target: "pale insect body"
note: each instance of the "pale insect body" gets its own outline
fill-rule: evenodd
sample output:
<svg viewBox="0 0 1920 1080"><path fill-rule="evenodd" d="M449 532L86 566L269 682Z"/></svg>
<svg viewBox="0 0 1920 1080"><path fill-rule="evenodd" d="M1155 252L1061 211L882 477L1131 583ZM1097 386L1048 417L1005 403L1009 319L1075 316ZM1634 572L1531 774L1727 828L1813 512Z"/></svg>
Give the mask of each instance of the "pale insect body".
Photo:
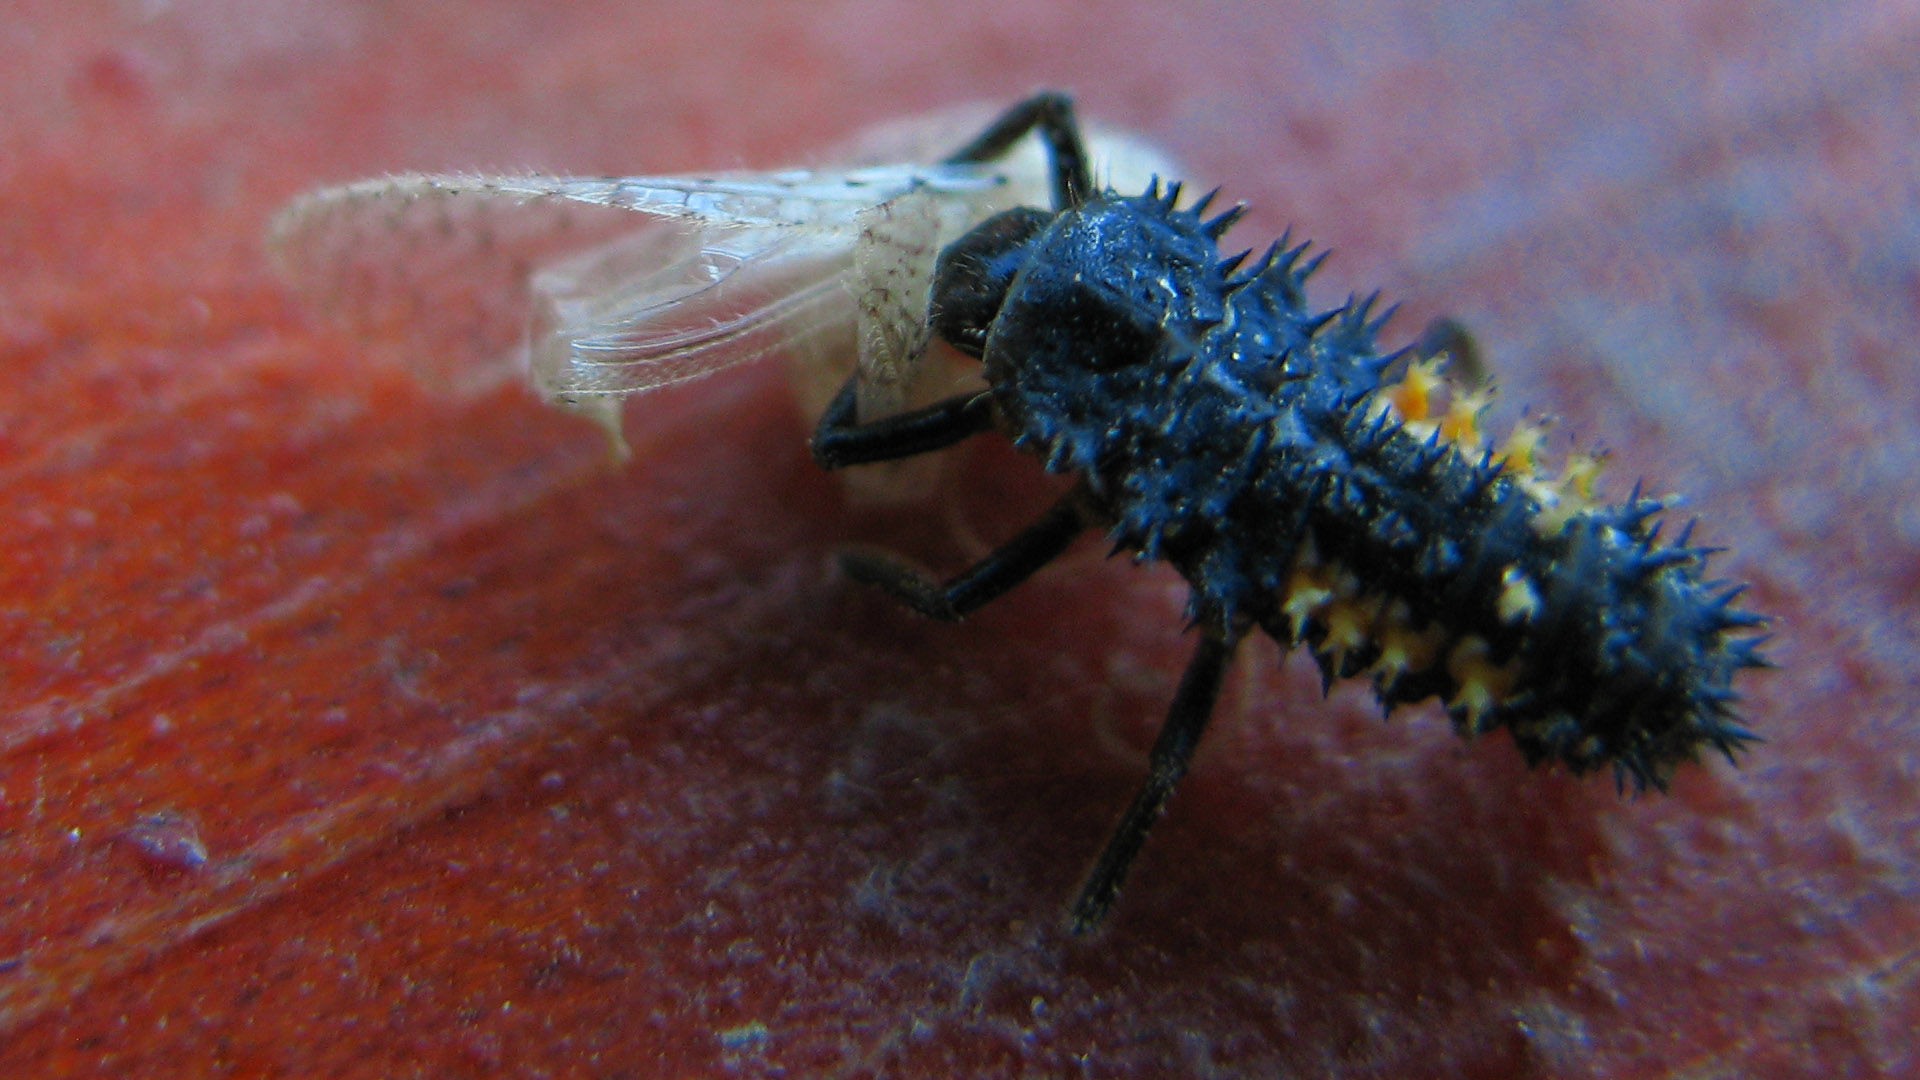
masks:
<svg viewBox="0 0 1920 1080"><path fill-rule="evenodd" d="M1036 146L990 163L865 164L835 171L801 169L674 176L572 177L541 175L403 174L312 191L280 211L268 240L282 273L319 311L361 338L368 353L400 361L436 388L483 389L520 370L540 396L599 420L619 446L623 398L778 353L796 360L803 408L816 412L845 379L849 359L858 356L860 414L873 417L952 392L959 373L925 363L929 286L937 252L976 223L1008 207L1045 201L1048 181L1045 157ZM885 125L857 137L844 156L855 162L920 158L978 127L985 109L962 109ZM1089 142L1099 175L1125 187L1176 170L1163 155L1128 136L1096 132Z"/></svg>

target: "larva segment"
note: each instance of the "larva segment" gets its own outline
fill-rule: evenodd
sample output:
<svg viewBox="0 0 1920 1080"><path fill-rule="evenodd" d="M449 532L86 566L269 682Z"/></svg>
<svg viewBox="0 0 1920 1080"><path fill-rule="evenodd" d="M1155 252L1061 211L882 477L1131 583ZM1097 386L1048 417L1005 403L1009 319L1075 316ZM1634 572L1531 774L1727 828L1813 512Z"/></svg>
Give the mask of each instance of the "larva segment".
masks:
<svg viewBox="0 0 1920 1080"><path fill-rule="evenodd" d="M1469 461L1481 459L1489 437L1480 421L1497 396L1491 385L1468 391L1452 383L1447 376L1448 355L1444 353L1412 360L1397 380L1381 385L1368 406L1369 416L1384 417L1415 438L1432 440ZM1556 475L1542 454L1550 423L1524 420L1513 425L1487 461L1524 489L1541 507L1535 526L1542 535L1552 535L1572 517L1598 507L1596 488L1605 464L1605 454L1576 451L1567 454Z"/></svg>

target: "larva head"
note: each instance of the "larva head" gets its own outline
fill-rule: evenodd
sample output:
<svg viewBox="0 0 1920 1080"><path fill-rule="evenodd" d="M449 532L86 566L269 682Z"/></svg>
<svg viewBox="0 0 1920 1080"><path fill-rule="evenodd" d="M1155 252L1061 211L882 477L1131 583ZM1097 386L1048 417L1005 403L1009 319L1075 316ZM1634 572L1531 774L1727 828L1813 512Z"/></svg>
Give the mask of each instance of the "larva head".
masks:
<svg viewBox="0 0 1920 1080"><path fill-rule="evenodd" d="M932 329L957 348L977 358L983 354L987 335L1013 280L1026 261L1032 240L1056 217L1052 212L1023 206L995 215L965 234L941 252L936 263L931 302Z"/></svg>
<svg viewBox="0 0 1920 1080"><path fill-rule="evenodd" d="M1186 414L1179 379L1202 353L1201 340L1224 319L1229 272L1238 260L1220 261L1214 235L1235 217L1233 210L1211 221L1201 220L1197 206L1177 210L1178 188L1155 188L1133 198L1106 191L1060 213L1014 212L991 220L944 251L936 270L933 324L944 337L981 358L1001 426L1019 447L1042 458L1050 471L1086 473L1106 465L1137 474L1146 460L1127 448L1165 442L1168 421ZM1206 441L1219 427L1204 420L1181 424L1173 442ZM1153 453L1203 469L1194 456L1169 445Z"/></svg>

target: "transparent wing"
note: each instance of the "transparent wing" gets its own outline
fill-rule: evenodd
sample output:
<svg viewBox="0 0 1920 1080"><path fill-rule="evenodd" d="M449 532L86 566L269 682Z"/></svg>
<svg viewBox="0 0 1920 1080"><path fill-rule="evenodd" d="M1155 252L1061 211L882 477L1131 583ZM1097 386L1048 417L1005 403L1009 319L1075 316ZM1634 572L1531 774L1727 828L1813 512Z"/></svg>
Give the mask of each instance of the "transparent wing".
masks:
<svg viewBox="0 0 1920 1080"><path fill-rule="evenodd" d="M817 270L832 247L849 266L859 213L875 203L921 186L966 197L1004 182L987 170L898 166L829 174L800 171L684 177L583 178L402 175L314 191L287 206L270 227L269 247L284 277L322 314L364 340L369 351L399 359L436 386L484 385L515 369L524 354L535 270L613 242L617 248L597 261L625 272L547 276L557 307L570 311L587 278L618 287L639 282L655 290L634 302L665 316L658 299L676 272L700 273L674 241L657 250L677 261L650 282L634 268L631 251L649 249L645 239L629 244L641 215L685 231L693 243L719 252L709 274L729 265L759 283L787 276L817 285ZM743 243L724 238L727 232L763 234L770 230L801 235L793 243ZM723 299L737 304L742 291L686 289L681 300L691 304ZM697 374L677 349L668 354L684 373L673 378L632 380L629 392ZM646 364L649 339L641 335L628 362ZM762 267L792 257L800 268ZM602 304L593 306L601 322L613 317ZM610 357L602 341L597 364ZM599 336L597 322L581 336ZM839 317L853 318L849 300Z"/></svg>
<svg viewBox="0 0 1920 1080"><path fill-rule="evenodd" d="M433 385L455 390L487 385L519 369L550 399L596 414L616 435L619 398L783 351L805 355L829 342L857 341L862 415L873 415L951 390L952 373L922 371L930 275L938 249L986 216L1010 206L1047 201L1047 164L1035 146L988 166L883 165L833 172L797 170L670 177L603 177L403 175L315 191L291 203L273 222L269 245L284 275L318 310L362 339L368 352L400 360ZM960 144L989 112L970 107L866 132L847 153L849 160L912 160ZM1164 158L1130 138L1095 131L1089 140L1098 178L1120 187L1143 185L1150 173L1174 174ZM802 394L821 401L843 380L850 360L821 364L816 355L802 381Z"/></svg>
<svg viewBox="0 0 1920 1080"><path fill-rule="evenodd" d="M852 301L840 282L852 246L839 232L758 227L688 231L646 230L550 265L532 275L533 312L529 340L532 382L545 396L565 400L591 395L629 394L701 376L725 366L757 359L787 341L803 337L820 322L844 321Z"/></svg>
<svg viewBox="0 0 1920 1080"><path fill-rule="evenodd" d="M596 417L619 442L619 396L699 377L780 351L801 362L803 381L839 387L856 352L860 362L863 410L897 408L924 348L927 286L939 238L982 216L1006 181L1000 174L973 167L892 166L824 176L793 174L809 202L806 224L784 223L761 211L676 232L644 232L582 253L535 273L530 284L533 318L529 356L533 385L552 400ZM778 196L784 213L794 213L795 187Z"/></svg>

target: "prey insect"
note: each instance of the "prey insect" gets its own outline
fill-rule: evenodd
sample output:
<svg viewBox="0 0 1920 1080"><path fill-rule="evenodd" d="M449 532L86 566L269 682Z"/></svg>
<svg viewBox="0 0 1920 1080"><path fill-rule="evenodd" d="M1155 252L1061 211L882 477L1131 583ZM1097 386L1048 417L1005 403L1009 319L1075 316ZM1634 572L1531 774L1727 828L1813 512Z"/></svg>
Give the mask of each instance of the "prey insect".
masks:
<svg viewBox="0 0 1920 1080"><path fill-rule="evenodd" d="M862 416L898 411L926 386L952 387L951 372L922 369L928 338L926 293L938 250L999 209L1047 199L1049 163L1033 146L989 161L921 161L933 143L943 148L976 128L981 117L957 110L863 132L839 155L858 163L847 167L654 176L575 177L534 174L402 174L320 189L299 197L275 216L268 244L283 275L317 308L360 337L368 352L389 352L437 388L490 383L519 367L543 397L598 419L618 441L624 397L776 354L807 359L823 371L814 408L825 404L857 353ZM1123 133L1093 132L1087 150L1113 183L1139 184L1170 165L1160 153Z"/></svg>
<svg viewBox="0 0 1920 1080"><path fill-rule="evenodd" d="M876 421L857 421L852 384L825 411L811 443L816 461L828 468L914 455L995 429L1077 482L1048 512L973 566L940 583L889 556L847 554L843 569L930 617L957 620L1020 583L1087 529L1103 530L1116 549L1171 563L1191 586L1188 616L1199 638L1151 752L1149 776L1116 828L1070 911L1076 933L1098 925L1192 757L1237 646L1254 630L1310 649L1326 680L1365 675L1385 708L1437 696L1463 733L1506 728L1530 762L1557 761L1577 773L1608 766L1639 787L1664 787L1673 768L1709 745L1729 757L1753 736L1732 717L1734 672L1766 663L1745 631L1765 620L1731 605L1740 590L1701 580L1709 548L1659 543L1653 518L1668 502L1634 493L1618 504L1593 498L1594 458L1573 459L1556 479L1536 459L1537 430L1519 428L1500 449L1482 447L1477 419L1485 397L1457 390L1442 413L1437 358L1380 352L1371 299L1313 312L1303 289L1317 262L1282 240L1249 265L1250 252L1222 259L1216 243L1242 209L1202 218L1211 194L1182 209L1177 185L1129 196L1092 183L1069 99L1045 92L1015 106L950 160L989 160L1034 130L1051 156L1051 209L1012 208L981 223L939 254L929 306L934 332L982 364L988 388Z"/></svg>
<svg viewBox="0 0 1920 1080"><path fill-rule="evenodd" d="M1463 734L1506 728L1526 758L1657 788L1704 747L1732 756L1753 737L1734 717L1733 674L1766 663L1749 631L1766 620L1732 605L1741 589L1703 579L1709 549L1657 539L1664 498L1596 496L1597 457L1571 453L1556 471L1540 455L1541 429L1521 424L1493 447L1478 425L1488 394L1447 385L1435 342L1382 352L1371 298L1315 312L1304 292L1317 261L1283 239L1258 259L1221 256L1217 242L1241 210L1203 217L1210 195L1187 207L1152 153L1117 136L1084 136L1066 96L1046 92L1020 102L939 162L848 171L608 178L403 176L322 190L293 203L274 224L272 244L291 279L370 338L399 344L413 362L438 354L526 354L535 388L618 429L621 397L771 354L857 337L858 364L823 409L810 448L824 469L909 458L994 430L1075 481L1053 507L970 568L936 582L892 556L845 553L842 568L928 617L957 620L1016 586L1092 529L1141 561L1166 560L1191 586L1187 614L1198 640L1151 751L1149 773L1070 908L1076 933L1098 926L1190 761L1238 646L1256 632L1309 650L1326 680L1366 677L1385 709L1437 697ZM935 337L978 366L981 388L931 400L919 362ZM680 227L627 235L636 212Z"/></svg>

